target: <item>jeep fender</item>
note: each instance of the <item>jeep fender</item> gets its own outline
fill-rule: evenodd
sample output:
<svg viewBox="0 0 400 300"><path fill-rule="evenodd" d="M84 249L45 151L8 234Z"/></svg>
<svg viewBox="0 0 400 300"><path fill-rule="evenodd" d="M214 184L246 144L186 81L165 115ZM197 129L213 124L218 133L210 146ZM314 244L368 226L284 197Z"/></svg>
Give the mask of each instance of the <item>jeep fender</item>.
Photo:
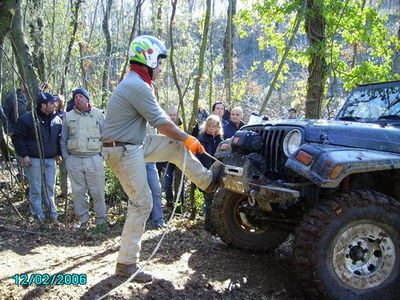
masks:
<svg viewBox="0 0 400 300"><path fill-rule="evenodd" d="M400 168L400 155L394 153L372 150L356 148L348 148L323 144L303 144L287 161L285 166L304 177L306 177L318 186L325 188L336 188L344 178L351 174L379 171ZM299 154L302 150L312 156L312 161L308 166L298 160Z"/></svg>

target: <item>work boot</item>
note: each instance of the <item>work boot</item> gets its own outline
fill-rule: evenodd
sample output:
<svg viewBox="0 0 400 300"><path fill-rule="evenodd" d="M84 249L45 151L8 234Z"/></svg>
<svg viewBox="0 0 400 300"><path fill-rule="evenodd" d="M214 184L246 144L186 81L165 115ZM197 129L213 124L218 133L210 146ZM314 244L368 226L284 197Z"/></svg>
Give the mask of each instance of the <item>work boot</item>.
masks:
<svg viewBox="0 0 400 300"><path fill-rule="evenodd" d="M136 264L131 264L127 265L125 264L117 263L115 271L115 274L119 276L129 277L135 273L139 268ZM137 282L142 282L142 283L146 282L150 282L153 280L153 276L149 273L143 271L139 271L136 275L133 280Z"/></svg>
<svg viewBox="0 0 400 300"><path fill-rule="evenodd" d="M212 179L210 185L203 191L207 193L212 193L220 184L224 170L224 164L218 161L217 161L213 163L213 164L210 168L210 169L212 172Z"/></svg>

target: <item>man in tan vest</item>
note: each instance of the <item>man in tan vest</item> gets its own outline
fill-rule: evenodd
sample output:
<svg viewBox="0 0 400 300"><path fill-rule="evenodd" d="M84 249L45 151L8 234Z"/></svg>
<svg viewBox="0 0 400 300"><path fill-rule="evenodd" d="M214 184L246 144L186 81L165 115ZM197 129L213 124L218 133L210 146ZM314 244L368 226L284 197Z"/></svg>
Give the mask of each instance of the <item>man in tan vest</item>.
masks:
<svg viewBox="0 0 400 300"><path fill-rule="evenodd" d="M62 126L61 147L62 156L65 160L67 169L71 183L72 192L72 196L75 212L79 217L81 225L81 229L86 229L89 221L89 204L88 191L93 199L93 204L96 215L96 224L99 229L103 231L107 229L107 218L104 192L105 180L103 160L100 154L102 146L100 139L101 133L104 123L105 117L101 111L91 105L89 93L83 88L79 88L73 91L74 108L68 112Z"/></svg>

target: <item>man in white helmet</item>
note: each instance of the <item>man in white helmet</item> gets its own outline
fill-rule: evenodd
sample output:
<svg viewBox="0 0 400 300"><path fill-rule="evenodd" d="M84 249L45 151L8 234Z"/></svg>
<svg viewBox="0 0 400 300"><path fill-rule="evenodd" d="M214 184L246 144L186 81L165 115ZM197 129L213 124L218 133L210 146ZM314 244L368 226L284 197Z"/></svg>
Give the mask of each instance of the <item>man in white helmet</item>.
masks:
<svg viewBox="0 0 400 300"><path fill-rule="evenodd" d="M115 274L122 276L130 276L138 270L139 253L141 246L141 239L146 221L151 211L152 205L151 193L147 182L145 162L155 162L170 161L182 170L184 163L184 157L187 157L185 165L185 175L200 188L207 191L214 191L223 168L221 164L214 165L211 170L205 169L193 154L205 152L204 148L195 137L188 135L172 122L159 105L154 93L152 82L158 75L161 70L162 59L167 58L167 50L163 43L155 37L149 36L140 36L132 41L129 51L130 71L113 92L108 104L104 128L102 133L103 149L103 158L119 179L124 190L129 198L127 216L121 238L121 245L118 257ZM152 275L142 271L134 279L138 281L147 282L152 280ZM162 135L146 135L146 126L147 122L159 131Z"/></svg>

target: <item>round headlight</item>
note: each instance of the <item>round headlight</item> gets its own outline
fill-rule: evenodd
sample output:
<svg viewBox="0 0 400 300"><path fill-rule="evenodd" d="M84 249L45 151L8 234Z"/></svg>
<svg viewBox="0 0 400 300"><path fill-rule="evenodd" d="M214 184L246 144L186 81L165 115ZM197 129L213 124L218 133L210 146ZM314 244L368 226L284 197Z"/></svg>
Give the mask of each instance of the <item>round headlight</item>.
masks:
<svg viewBox="0 0 400 300"><path fill-rule="evenodd" d="M294 129L290 131L289 131L285 137L283 143L283 149L286 156L289 157L294 154L295 151L300 147L302 139L302 135L300 131L298 129Z"/></svg>

